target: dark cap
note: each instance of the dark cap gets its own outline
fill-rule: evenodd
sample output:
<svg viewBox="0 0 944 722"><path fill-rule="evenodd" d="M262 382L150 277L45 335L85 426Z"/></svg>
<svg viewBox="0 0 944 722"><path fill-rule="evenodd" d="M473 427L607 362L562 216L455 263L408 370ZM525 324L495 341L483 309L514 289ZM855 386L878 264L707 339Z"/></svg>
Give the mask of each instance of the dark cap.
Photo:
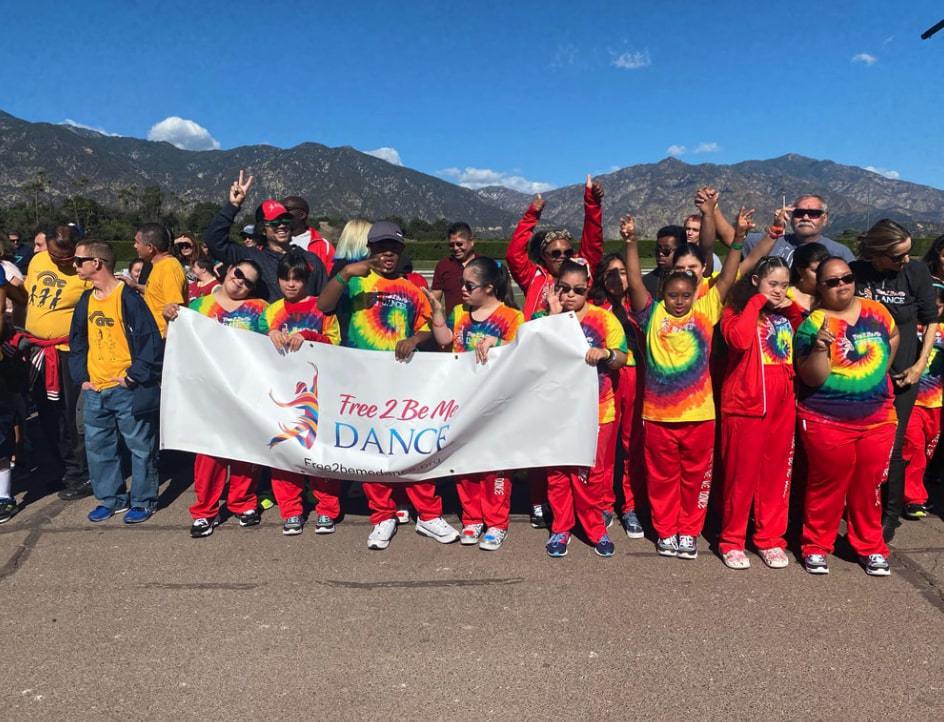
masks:
<svg viewBox="0 0 944 722"><path fill-rule="evenodd" d="M367 243L370 244L388 240L398 242L405 245L405 242L402 230L396 223L389 221L379 221L372 224L368 234Z"/></svg>

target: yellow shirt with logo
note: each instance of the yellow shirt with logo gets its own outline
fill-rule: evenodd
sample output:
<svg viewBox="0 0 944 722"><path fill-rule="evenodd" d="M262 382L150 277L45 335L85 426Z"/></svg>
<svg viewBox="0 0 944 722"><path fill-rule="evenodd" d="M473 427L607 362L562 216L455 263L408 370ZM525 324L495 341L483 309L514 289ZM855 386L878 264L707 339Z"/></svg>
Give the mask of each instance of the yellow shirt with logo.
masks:
<svg viewBox="0 0 944 722"><path fill-rule="evenodd" d="M186 305L186 274L180 263L175 257L168 256L153 263L145 285L143 297L156 322L162 338L166 336L167 330L167 322L162 315L162 311L165 306L172 303Z"/></svg>
<svg viewBox="0 0 944 722"><path fill-rule="evenodd" d="M28 294L25 328L30 334L42 339L66 338L69 334L75 307L85 290L91 287L90 283L80 280L72 267L66 273L54 263L47 251L42 251L33 256L29 264L24 286ZM68 350L68 344L57 345L57 349Z"/></svg>
<svg viewBox="0 0 944 722"><path fill-rule="evenodd" d="M88 308L88 344L87 367L90 381L97 391L118 386L117 379L124 377L131 364L131 354L123 322L121 300L124 283L119 283L105 299L97 299L94 290L90 296Z"/></svg>

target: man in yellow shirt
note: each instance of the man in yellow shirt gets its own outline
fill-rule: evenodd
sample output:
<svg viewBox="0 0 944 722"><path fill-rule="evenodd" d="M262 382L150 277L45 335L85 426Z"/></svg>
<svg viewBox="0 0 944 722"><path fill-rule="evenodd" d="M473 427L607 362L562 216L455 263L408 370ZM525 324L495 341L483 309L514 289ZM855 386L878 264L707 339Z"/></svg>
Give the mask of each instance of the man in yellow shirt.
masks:
<svg viewBox="0 0 944 722"><path fill-rule="evenodd" d="M162 344L154 318L141 297L114 277L115 255L110 243L83 240L76 248L74 264L80 277L93 287L84 293L76 307L70 331L70 369L74 378L81 382L86 448L92 487L99 504L87 515L91 522L102 522L120 512L127 511L124 520L127 524L141 523L151 517L157 505L158 491L156 418L159 402ZM119 449L119 437L130 453L132 474L130 492L126 490Z"/></svg>
<svg viewBox="0 0 944 722"><path fill-rule="evenodd" d="M185 271L179 261L171 253L172 238L169 230L156 222L142 225L135 235L134 247L140 258L151 263L151 270L146 282L144 292L144 299L154 318L162 337L166 336L167 323L162 314L163 308L169 304L185 305L187 300L187 284Z"/></svg>
<svg viewBox="0 0 944 722"><path fill-rule="evenodd" d="M33 367L40 369L39 376L33 382L33 394L39 415L40 424L54 460L61 465L63 489L58 494L63 499L74 500L91 494L83 441L79 434L76 409L80 388L70 375L67 360L69 331L76 304L89 285L78 276L72 264L79 232L73 227L63 225L45 229L46 249L35 254L30 262L23 286L10 292L14 299L26 306L26 331L31 344L30 354Z"/></svg>

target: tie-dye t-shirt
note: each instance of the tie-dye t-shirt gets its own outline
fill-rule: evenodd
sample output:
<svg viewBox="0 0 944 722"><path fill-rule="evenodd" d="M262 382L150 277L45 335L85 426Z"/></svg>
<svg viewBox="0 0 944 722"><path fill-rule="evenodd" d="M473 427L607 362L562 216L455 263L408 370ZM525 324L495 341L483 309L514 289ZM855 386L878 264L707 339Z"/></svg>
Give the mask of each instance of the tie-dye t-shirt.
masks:
<svg viewBox="0 0 944 722"><path fill-rule="evenodd" d="M636 347L638 347L638 341L637 334L639 329L631 320L629 329L624 325L624 330L627 340L627 361L625 365L634 367L637 365L636 356ZM613 306L608 300L604 300L599 306L605 310L613 313ZM628 318L631 311L627 301L624 305Z"/></svg>
<svg viewBox="0 0 944 722"><path fill-rule="evenodd" d="M372 271L365 277L352 277L348 283L345 295L342 299L342 316L349 318L346 346L362 349L392 351L398 342L423 331L428 331L428 320L431 315L430 304L420 289L405 278L388 279Z"/></svg>
<svg viewBox="0 0 944 722"><path fill-rule="evenodd" d="M309 297L294 303L287 302L284 298L276 301L269 305L264 314L265 325L270 332L276 330L291 334L300 333L307 331L323 334L335 345L340 345L340 332L337 317L333 315L326 315L317 308L317 297Z"/></svg>
<svg viewBox="0 0 944 722"><path fill-rule="evenodd" d="M585 313L580 323L589 347L603 349L611 349L627 353L627 342L622 326L614 315L600 307L587 304ZM615 381L618 376L618 371L611 370L604 362L597 366L599 384L598 417L598 424L612 423L615 419L616 408L615 399Z"/></svg>
<svg viewBox="0 0 944 722"><path fill-rule="evenodd" d="M695 301L690 311L685 316L675 317L669 314L663 302L653 303L652 298L644 310L636 314L646 342L646 367L643 406L643 419L659 422L692 422L713 420L716 415L709 369L713 331L722 316L722 302L716 287L712 286L706 294Z"/></svg>
<svg viewBox="0 0 944 722"><path fill-rule="evenodd" d="M761 353L764 365L793 365L793 329L789 320L780 314L770 313L762 313L758 321Z"/></svg>
<svg viewBox="0 0 944 722"><path fill-rule="evenodd" d="M502 304L495 309L485 320L477 321L472 318L471 312L465 309L461 305L454 307L448 323L453 332L453 352L473 351L477 343L488 335L499 339L498 345L502 345L513 341L519 327L524 321L523 314L519 311Z"/></svg>
<svg viewBox="0 0 944 722"><path fill-rule="evenodd" d="M939 329L937 330L928 363L919 380L919 385L916 402L916 406L935 409L942 407L944 400L944 337ZM923 330L919 325L919 338L923 338Z"/></svg>
<svg viewBox="0 0 944 722"><path fill-rule="evenodd" d="M798 359L806 358L812 351L816 334L825 322L836 340L830 346L830 373L823 385L817 388L809 388L801 383L798 395L798 416L802 418L855 427L867 427L896 422L892 387L888 372L891 354L890 339L895 329L894 321L883 305L867 299L860 299L860 318L852 325L819 309L812 312L796 331L795 352Z"/></svg>
<svg viewBox="0 0 944 722"><path fill-rule="evenodd" d="M209 295L190 301L189 308L211 318L224 325L235 328L263 333L268 333L268 328L265 323L264 316L267 304L264 300L254 298L244 300L238 308L230 311L222 307L217 300L217 295L215 291Z"/></svg>

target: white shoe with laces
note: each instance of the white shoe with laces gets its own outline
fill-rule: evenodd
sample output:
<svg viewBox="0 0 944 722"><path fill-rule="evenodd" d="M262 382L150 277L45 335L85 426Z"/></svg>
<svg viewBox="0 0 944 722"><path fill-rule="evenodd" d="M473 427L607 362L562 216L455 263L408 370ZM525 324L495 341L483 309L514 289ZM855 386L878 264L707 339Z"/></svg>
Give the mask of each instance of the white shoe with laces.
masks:
<svg viewBox="0 0 944 722"><path fill-rule="evenodd" d="M417 518L416 527L417 533L430 537L441 543L446 544L454 542L460 538L459 532L453 527L441 516L430 520L424 521Z"/></svg>
<svg viewBox="0 0 944 722"><path fill-rule="evenodd" d="M474 545L478 543L484 528L484 524L479 523L479 524L464 525L461 535L460 544L465 545Z"/></svg>
<svg viewBox="0 0 944 722"><path fill-rule="evenodd" d="M397 522L395 518L383 520L374 526L368 538L368 548L371 549L381 550L386 549L389 545L390 541L395 534L397 529Z"/></svg>

